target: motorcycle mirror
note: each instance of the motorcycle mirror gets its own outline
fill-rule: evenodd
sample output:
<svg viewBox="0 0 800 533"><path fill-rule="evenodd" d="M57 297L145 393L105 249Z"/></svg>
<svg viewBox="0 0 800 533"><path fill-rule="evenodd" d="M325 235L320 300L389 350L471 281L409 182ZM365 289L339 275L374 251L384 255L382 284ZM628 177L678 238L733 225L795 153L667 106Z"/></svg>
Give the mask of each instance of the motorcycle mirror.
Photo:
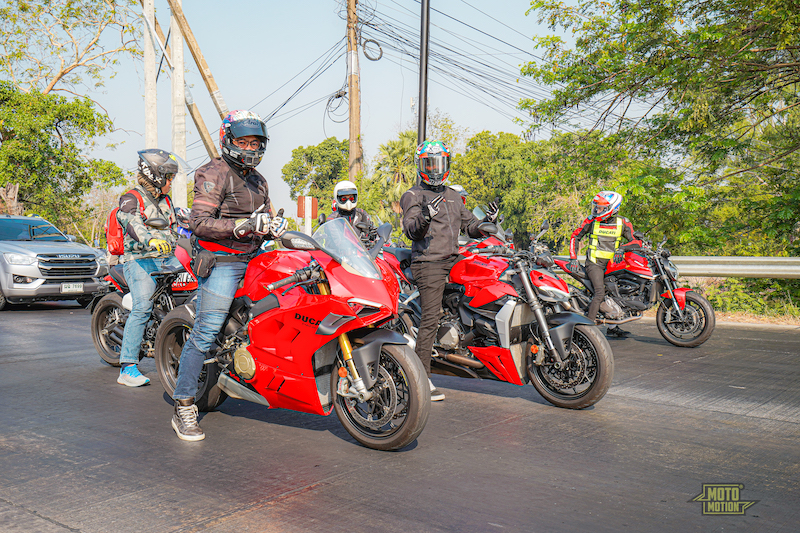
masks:
<svg viewBox="0 0 800 533"><path fill-rule="evenodd" d="M392 224L387 222L380 225L377 229L378 236L385 242L389 241L391 234L392 228Z"/></svg>
<svg viewBox="0 0 800 533"><path fill-rule="evenodd" d="M507 241L509 241L509 242L513 240L513 234L514 236L513 230L509 229L508 228L505 232L505 236Z"/></svg>
<svg viewBox="0 0 800 533"><path fill-rule="evenodd" d="M157 217L149 218L145 221L146 225L152 228L159 230L163 230L169 227L169 222L163 218Z"/></svg>
<svg viewBox="0 0 800 533"><path fill-rule="evenodd" d="M546 218L541 225L541 230L544 231L550 228L549 222Z"/></svg>
<svg viewBox="0 0 800 533"><path fill-rule="evenodd" d="M644 239L644 235L643 233L639 231L635 231L633 234L634 238L639 240L643 240Z"/></svg>
<svg viewBox="0 0 800 533"><path fill-rule="evenodd" d="M661 244L663 245L663 244L667 242L667 234L664 234L664 236Z"/></svg>
<svg viewBox="0 0 800 533"><path fill-rule="evenodd" d="M294 250L320 250L321 248L315 240L306 234L296 231L287 231L282 236L280 240L283 247Z"/></svg>
<svg viewBox="0 0 800 533"><path fill-rule="evenodd" d="M482 222L478 225L478 229L483 233L489 235L497 233L497 227L495 224L488 222Z"/></svg>
<svg viewBox="0 0 800 533"><path fill-rule="evenodd" d="M318 224L320 225L324 224L327 220L327 215L326 217L325 213L320 213L317 219Z"/></svg>

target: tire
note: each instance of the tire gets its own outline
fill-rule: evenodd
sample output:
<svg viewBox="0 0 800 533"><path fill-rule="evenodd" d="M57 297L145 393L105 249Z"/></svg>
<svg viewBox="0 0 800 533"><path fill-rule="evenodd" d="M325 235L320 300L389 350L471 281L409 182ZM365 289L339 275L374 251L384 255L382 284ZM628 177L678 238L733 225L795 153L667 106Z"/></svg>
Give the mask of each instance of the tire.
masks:
<svg viewBox="0 0 800 533"><path fill-rule="evenodd" d="M686 304L684 311L686 320L679 322L677 317L673 318L675 314L671 301L663 300L659 306L656 316L656 323L660 334L671 344L681 347L695 347L701 345L709 339L715 327L715 314L713 308L707 299L693 291L688 291L686 295Z"/></svg>
<svg viewBox="0 0 800 533"><path fill-rule="evenodd" d="M174 394L178 373L180 356L184 345L188 339L194 324L194 319L185 305L177 307L167 314L159 327L155 341L155 359L156 367L162 386L170 397ZM212 411L221 405L228 397L226 393L216 386L221 369L217 363L205 364L198 380L198 388L195 398L195 403L199 411Z"/></svg>
<svg viewBox="0 0 800 533"><path fill-rule="evenodd" d="M122 305L122 298L118 292L112 292L103 297L95 307L91 317L91 335L96 349L102 360L112 366L119 367L120 361L121 342L115 339L123 337L120 331L124 329L126 313Z"/></svg>
<svg viewBox="0 0 800 533"><path fill-rule="evenodd" d="M606 393L612 382L614 370L614 362L612 350L605 337L596 326L584 325L576 325L572 337L572 349L569 355L568 368L560 372L546 362L538 367L529 360L528 375L534 387L542 397L557 407L572 409L583 409L597 403Z"/></svg>
<svg viewBox="0 0 800 533"><path fill-rule="evenodd" d="M430 391L425 370L416 354L406 345L394 345L386 344L381 349L378 380L371 390L380 392L366 402L359 402L355 399L341 396L336 392L339 378L338 371L343 364L338 358L331 375L331 389L335 395L334 406L338 418L349 434L365 447L386 451L393 451L401 449L413 442L419 435L426 425L430 409ZM373 415L368 423L365 415Z"/></svg>
<svg viewBox="0 0 800 533"><path fill-rule="evenodd" d="M7 302L7 300L4 295L1 289L0 290L0 310L1 310L6 306Z"/></svg>

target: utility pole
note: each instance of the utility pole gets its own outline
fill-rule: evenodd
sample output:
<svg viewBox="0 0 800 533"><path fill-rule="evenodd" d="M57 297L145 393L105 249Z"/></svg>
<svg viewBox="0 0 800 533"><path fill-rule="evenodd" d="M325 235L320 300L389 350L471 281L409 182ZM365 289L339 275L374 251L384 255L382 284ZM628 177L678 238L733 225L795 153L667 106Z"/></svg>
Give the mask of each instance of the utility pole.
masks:
<svg viewBox="0 0 800 533"><path fill-rule="evenodd" d="M173 40L173 45L171 57L173 66L171 79L172 99L172 151L182 159L186 160L186 121L184 105L185 105L184 54L183 38L175 17L171 15L170 24L170 30ZM188 207L187 176L185 172L179 172L175 177L172 186L172 197L176 206L181 207ZM175 0L180 6L181 0Z"/></svg>
<svg viewBox="0 0 800 533"><path fill-rule="evenodd" d="M429 15L430 11L429 0L421 0L420 53L419 95L418 104L418 145L424 142L426 134L427 94L428 68L429 21ZM419 175L417 175L417 185L419 185Z"/></svg>
<svg viewBox="0 0 800 533"><path fill-rule="evenodd" d="M197 66L210 94L219 115L221 119L225 117L229 110L224 100L214 79L210 69L202 53L184 14L179 0L168 0L169 5L173 16L177 23Z"/></svg>
<svg viewBox="0 0 800 533"><path fill-rule="evenodd" d="M348 0L347 11L347 40L348 50L347 54L348 76L349 122L349 165L348 178L355 183L361 177L363 157L360 135L360 91L357 34L356 30L358 22L356 10L358 0Z"/></svg>
<svg viewBox="0 0 800 533"><path fill-rule="evenodd" d="M145 91L145 149L158 148L157 125L157 99L156 76L155 50L153 40L150 32L145 27L144 36L144 48L143 53L144 69ZM154 19L154 0L143 0L143 14L146 26L148 25L152 26Z"/></svg>

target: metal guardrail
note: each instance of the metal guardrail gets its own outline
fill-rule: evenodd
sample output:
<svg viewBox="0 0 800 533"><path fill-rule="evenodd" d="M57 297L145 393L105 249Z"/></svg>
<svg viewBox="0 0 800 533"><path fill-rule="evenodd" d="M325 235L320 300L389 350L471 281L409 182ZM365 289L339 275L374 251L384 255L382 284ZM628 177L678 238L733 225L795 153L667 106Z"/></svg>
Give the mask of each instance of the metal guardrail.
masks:
<svg viewBox="0 0 800 533"><path fill-rule="evenodd" d="M800 257L753 257L723 256L719 257L711 256L674 256L669 257L678 268L681 277L727 277L800 279ZM569 256L557 256L558 258L567 260ZM580 259L582 265L584 260Z"/></svg>

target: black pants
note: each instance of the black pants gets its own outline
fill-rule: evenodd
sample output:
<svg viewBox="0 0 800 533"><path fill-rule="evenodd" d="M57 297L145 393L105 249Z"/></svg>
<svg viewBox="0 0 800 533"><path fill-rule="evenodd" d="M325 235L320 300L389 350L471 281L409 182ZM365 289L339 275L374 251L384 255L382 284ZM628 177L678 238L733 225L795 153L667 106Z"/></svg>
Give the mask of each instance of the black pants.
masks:
<svg viewBox="0 0 800 533"><path fill-rule="evenodd" d="M459 256L455 256L451 259L441 261L419 262L413 262L411 266L413 275L420 293L421 319L416 344L416 353L425 367L426 373L430 376L431 359L434 340L438 330L443 294L449 272Z"/></svg>
<svg viewBox="0 0 800 533"><path fill-rule="evenodd" d="M587 258L585 262L585 268L587 275L593 286L594 290L593 298L588 309L587 318L590 320L595 320L601 304L604 299L605 294L604 275L609 260L605 259L598 259L597 264Z"/></svg>

